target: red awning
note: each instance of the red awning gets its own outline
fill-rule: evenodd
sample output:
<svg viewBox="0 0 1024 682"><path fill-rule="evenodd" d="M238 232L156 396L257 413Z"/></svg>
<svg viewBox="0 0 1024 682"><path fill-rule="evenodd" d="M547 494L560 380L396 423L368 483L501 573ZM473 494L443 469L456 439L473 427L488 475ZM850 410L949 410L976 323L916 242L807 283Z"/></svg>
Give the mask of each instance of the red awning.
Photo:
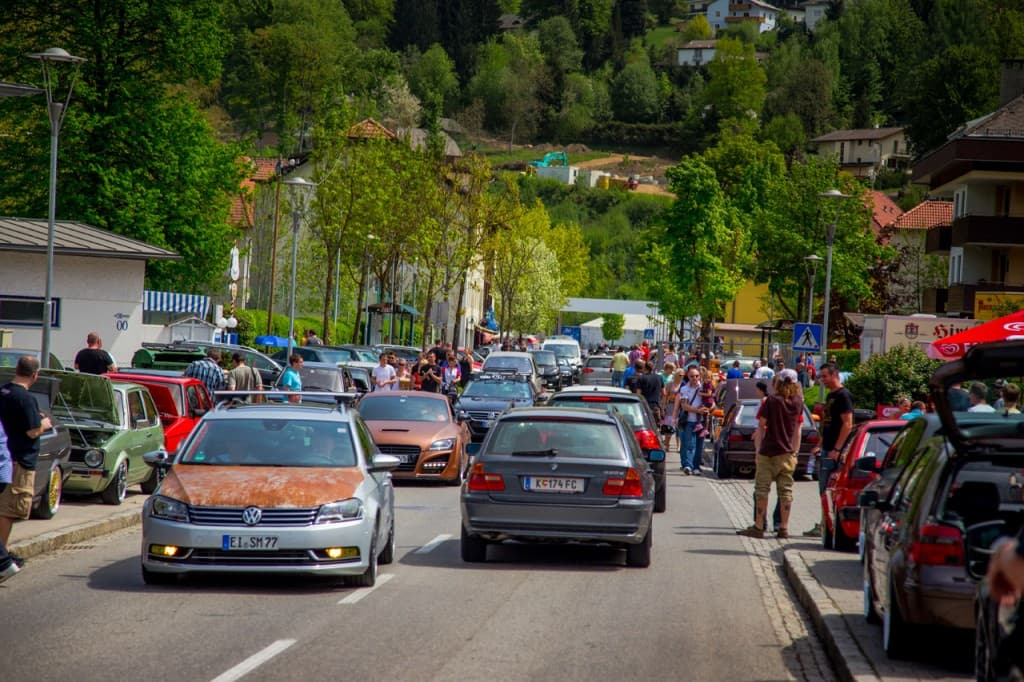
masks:
<svg viewBox="0 0 1024 682"><path fill-rule="evenodd" d="M952 360L962 357L971 346L979 344L999 341L1024 339L1024 311L1019 311L1010 315L995 319L962 332L934 341L928 346L927 353L932 359Z"/></svg>

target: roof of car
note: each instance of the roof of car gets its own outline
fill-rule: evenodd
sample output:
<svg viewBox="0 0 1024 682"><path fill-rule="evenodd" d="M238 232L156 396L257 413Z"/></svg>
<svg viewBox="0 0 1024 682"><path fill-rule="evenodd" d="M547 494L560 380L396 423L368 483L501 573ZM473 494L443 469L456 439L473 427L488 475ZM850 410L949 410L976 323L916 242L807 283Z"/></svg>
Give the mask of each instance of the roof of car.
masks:
<svg viewBox="0 0 1024 682"><path fill-rule="evenodd" d="M565 388L558 392L555 396L563 394L589 394L593 393L614 395L619 396L633 396L638 398L642 397L622 387L608 386L573 386Z"/></svg>
<svg viewBox="0 0 1024 682"><path fill-rule="evenodd" d="M204 419L217 420L244 417L250 417L288 419L308 419L324 421L330 421L340 419L344 421L350 419L354 412L347 409L338 409L334 406L327 407L323 404L298 404L270 402L266 403L221 403L212 411L207 413Z"/></svg>
<svg viewBox="0 0 1024 682"><path fill-rule="evenodd" d="M530 357L530 351L494 351L487 355L487 360L500 357Z"/></svg>
<svg viewBox="0 0 1024 682"><path fill-rule="evenodd" d="M577 407L520 407L510 409L498 417L500 421L525 418L536 419L582 418L611 423L616 423L616 415L606 410Z"/></svg>
<svg viewBox="0 0 1024 682"><path fill-rule="evenodd" d="M380 399L390 397L394 398L401 397L416 397L430 399L448 401L447 395L440 393L436 393L414 390L395 390L393 391L377 391L365 394L360 401L372 398Z"/></svg>
<svg viewBox="0 0 1024 682"><path fill-rule="evenodd" d="M136 383L144 382L148 383L161 384L187 385L192 384L201 384L201 381L192 377L186 377L179 375L175 376L171 376L159 374L139 373L131 371L126 371L122 372L106 373L103 375L115 382Z"/></svg>

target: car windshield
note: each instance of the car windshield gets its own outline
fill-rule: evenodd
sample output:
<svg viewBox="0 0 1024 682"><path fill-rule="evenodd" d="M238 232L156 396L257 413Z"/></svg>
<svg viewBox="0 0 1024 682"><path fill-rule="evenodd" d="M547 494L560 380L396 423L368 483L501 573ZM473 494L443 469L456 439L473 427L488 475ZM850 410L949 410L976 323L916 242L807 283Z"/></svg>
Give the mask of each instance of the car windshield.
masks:
<svg viewBox="0 0 1024 682"><path fill-rule="evenodd" d="M483 371L504 370L514 370L525 373L531 373L532 371L529 360L524 358L512 357L497 357L491 356L484 362Z"/></svg>
<svg viewBox="0 0 1024 682"><path fill-rule="evenodd" d="M757 413L759 405L759 401L744 401L739 406L737 415L735 419L736 424L740 426L757 426Z"/></svg>
<svg viewBox="0 0 1024 682"><path fill-rule="evenodd" d="M202 424L187 446L180 461L186 464L199 464L239 466L319 467L349 467L357 465L349 424L335 421L320 421L296 419L264 419L248 418L210 420Z"/></svg>
<svg viewBox="0 0 1024 682"><path fill-rule="evenodd" d="M469 384L462 394L462 397L479 398L491 398L515 400L522 400L531 398L529 386L525 382L505 381L474 381Z"/></svg>
<svg viewBox="0 0 1024 682"><path fill-rule="evenodd" d="M404 395L390 395L383 394L366 396L360 403L358 409L360 414L365 421L384 421L447 422L451 420L446 400Z"/></svg>
<svg viewBox="0 0 1024 682"><path fill-rule="evenodd" d="M379 353L375 353L374 351L366 349L354 348L346 349L351 352L354 360L362 362L371 362L376 364L379 359Z"/></svg>
<svg viewBox="0 0 1024 682"><path fill-rule="evenodd" d="M550 351L534 351L533 353L536 364L544 366L555 366L557 363L555 354Z"/></svg>
<svg viewBox="0 0 1024 682"><path fill-rule="evenodd" d="M319 390L335 392L341 392L345 390L342 379L341 371L333 368L311 367L304 365L299 371L302 383L303 390Z"/></svg>
<svg viewBox="0 0 1024 682"><path fill-rule="evenodd" d="M624 459L624 446L616 428L612 423L567 419L562 420L518 419L499 420L488 443L486 454L511 455L555 450L554 456L619 460Z"/></svg>
<svg viewBox="0 0 1024 682"><path fill-rule="evenodd" d="M593 409L604 409L610 405L616 412L625 416L633 428L644 428L644 413L638 400L611 400L605 396L591 395L581 395L555 394L548 404L552 406L566 406L581 407Z"/></svg>
<svg viewBox="0 0 1024 682"><path fill-rule="evenodd" d="M551 351L556 355L560 357L573 358L578 357L578 352L575 346L570 344L549 344L543 349L547 351Z"/></svg>

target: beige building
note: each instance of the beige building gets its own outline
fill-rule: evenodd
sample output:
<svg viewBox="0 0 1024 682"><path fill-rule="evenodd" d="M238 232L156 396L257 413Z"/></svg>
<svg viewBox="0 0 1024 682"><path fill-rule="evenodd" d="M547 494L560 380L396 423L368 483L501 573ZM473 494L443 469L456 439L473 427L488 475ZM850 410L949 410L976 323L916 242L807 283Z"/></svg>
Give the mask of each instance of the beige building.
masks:
<svg viewBox="0 0 1024 682"><path fill-rule="evenodd" d="M876 173L883 169L895 170L907 168L910 160L910 154L902 127L890 127L888 128L875 128L840 130L825 134L811 140L816 146L818 156L836 158L842 169L859 178L873 178Z"/></svg>

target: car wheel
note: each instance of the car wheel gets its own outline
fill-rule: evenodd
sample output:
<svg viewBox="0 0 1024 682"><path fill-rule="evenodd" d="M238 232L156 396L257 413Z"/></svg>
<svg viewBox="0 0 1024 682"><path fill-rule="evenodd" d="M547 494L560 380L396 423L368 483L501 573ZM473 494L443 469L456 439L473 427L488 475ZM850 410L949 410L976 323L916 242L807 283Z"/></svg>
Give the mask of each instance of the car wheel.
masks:
<svg viewBox="0 0 1024 682"><path fill-rule="evenodd" d="M641 543L627 545L626 550L626 565L632 567L645 568L650 565L652 541L653 530L653 526L649 526L648 531Z"/></svg>
<svg viewBox="0 0 1024 682"><path fill-rule="evenodd" d="M376 583L378 572L378 553L376 547L376 542L377 530L375 527L368 556L369 564L366 570L361 574L353 576L348 576L345 582L350 586L359 587L373 587Z"/></svg>
<svg viewBox="0 0 1024 682"><path fill-rule="evenodd" d="M895 586L890 578L885 612L883 616L883 647L890 658L901 658L906 655L912 635L912 626L905 622L899 608L898 602L895 598Z"/></svg>
<svg viewBox="0 0 1024 682"><path fill-rule="evenodd" d="M126 495L127 485L128 466L127 461L122 461L116 470L108 486L102 491L101 496L104 503L112 505L120 505L124 500Z"/></svg>
<svg viewBox="0 0 1024 682"><path fill-rule="evenodd" d="M395 542L394 521L393 516L390 524L388 537L385 546L379 555L379 564L388 565L394 563L395 553Z"/></svg>
<svg viewBox="0 0 1024 682"><path fill-rule="evenodd" d="M164 470L160 467L152 467L152 471L149 477L144 481L140 485L142 492L148 495L155 492L164 478Z"/></svg>
<svg viewBox="0 0 1024 682"><path fill-rule="evenodd" d="M63 483L62 471L59 465L51 468L46 486L42 493L39 504L36 508L32 510L32 517L40 519L50 519L55 516L60 507Z"/></svg>
<svg viewBox="0 0 1024 682"><path fill-rule="evenodd" d="M465 479L466 473L466 461L467 457L463 448L459 455L457 472L454 477L445 481L445 484L451 486L461 486Z"/></svg>
<svg viewBox="0 0 1024 682"><path fill-rule="evenodd" d="M863 604L863 614L867 622L871 624L878 624L880 620L874 606L874 594L870 570L867 560L863 565L863 578L862 582Z"/></svg>
<svg viewBox="0 0 1024 682"><path fill-rule="evenodd" d="M856 550L857 543L857 539L851 537L845 533L842 525L837 518L834 524L833 545L836 550L844 552L851 552Z"/></svg>
<svg viewBox="0 0 1024 682"><path fill-rule="evenodd" d="M157 586L160 585L172 585L178 583L178 575L171 573L163 573L150 571L143 565L141 569L143 579L145 584Z"/></svg>
<svg viewBox="0 0 1024 682"><path fill-rule="evenodd" d="M826 521L826 517L823 510L821 514L821 519L820 524L822 544L823 548L828 550L833 549L834 544L833 543L834 537L833 532L829 529Z"/></svg>
<svg viewBox="0 0 1024 682"><path fill-rule="evenodd" d="M477 563L486 561L487 541L477 536L469 534L463 525L461 530L460 547L462 560L465 562Z"/></svg>
<svg viewBox="0 0 1024 682"><path fill-rule="evenodd" d="M716 476L720 479L728 479L731 475L731 468L723 451L719 449L716 452L714 460L714 469Z"/></svg>
<svg viewBox="0 0 1024 682"><path fill-rule="evenodd" d="M660 487L656 487L653 512L657 513L662 513L666 511L667 507L667 487L664 480L661 483Z"/></svg>

